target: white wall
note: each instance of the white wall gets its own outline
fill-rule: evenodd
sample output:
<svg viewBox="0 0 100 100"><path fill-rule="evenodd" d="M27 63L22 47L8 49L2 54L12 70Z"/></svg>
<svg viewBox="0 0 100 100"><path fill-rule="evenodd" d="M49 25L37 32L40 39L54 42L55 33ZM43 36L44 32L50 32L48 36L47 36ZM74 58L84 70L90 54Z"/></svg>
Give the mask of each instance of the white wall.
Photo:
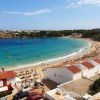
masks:
<svg viewBox="0 0 100 100"><path fill-rule="evenodd" d="M97 68L96 67L89 69L87 68L82 71L83 75L83 77L91 77L97 74ZM80 67L86 67L84 65L80 64Z"/></svg>
<svg viewBox="0 0 100 100"><path fill-rule="evenodd" d="M49 68L45 71L44 72L45 77L59 84L64 83L70 81L74 79L78 79L81 78L81 73L77 73L76 75L74 74L66 68ZM74 77L74 75L75 75L75 76Z"/></svg>
<svg viewBox="0 0 100 100"><path fill-rule="evenodd" d="M56 94L56 93L58 89L58 88L51 90L45 93L45 97L49 99L50 100L58 100L58 99L58 98L55 97L52 95ZM67 94L62 96L60 97L59 98L59 99L60 100L60 99L63 100L77 100L73 98L68 94L68 92L64 92L64 95L65 93ZM61 91L63 92L62 89Z"/></svg>
<svg viewBox="0 0 100 100"><path fill-rule="evenodd" d="M98 71L99 74L100 72L100 64L96 66L96 67Z"/></svg>
<svg viewBox="0 0 100 100"><path fill-rule="evenodd" d="M90 63L94 65L97 69L100 74L100 64L92 60L89 60Z"/></svg>
<svg viewBox="0 0 100 100"><path fill-rule="evenodd" d="M86 68L83 64L77 64L77 67L81 69L82 73L82 76L85 77L89 77L93 76L97 74L97 67L95 67L90 69Z"/></svg>
<svg viewBox="0 0 100 100"><path fill-rule="evenodd" d="M97 73L97 69L95 68L91 68L93 69L85 70L83 72L83 76L90 77L91 77L97 74L96 71Z"/></svg>
<svg viewBox="0 0 100 100"><path fill-rule="evenodd" d="M3 87L3 82L4 81L0 80L0 87Z"/></svg>
<svg viewBox="0 0 100 100"><path fill-rule="evenodd" d="M82 78L82 72L78 72L80 73L76 73L73 77L74 80Z"/></svg>
<svg viewBox="0 0 100 100"><path fill-rule="evenodd" d="M77 100L67 95L64 97L64 100Z"/></svg>
<svg viewBox="0 0 100 100"><path fill-rule="evenodd" d="M49 68L45 71L44 72L44 73L46 77L47 78L59 84L69 81L73 79L73 75L70 71L65 68Z"/></svg>
<svg viewBox="0 0 100 100"><path fill-rule="evenodd" d="M45 93L45 97L50 100L56 100L53 96L53 94L55 94L57 90L57 88L52 90L51 90Z"/></svg>
<svg viewBox="0 0 100 100"><path fill-rule="evenodd" d="M7 80L7 85L10 85L11 83L15 83L15 78L10 78L8 79Z"/></svg>

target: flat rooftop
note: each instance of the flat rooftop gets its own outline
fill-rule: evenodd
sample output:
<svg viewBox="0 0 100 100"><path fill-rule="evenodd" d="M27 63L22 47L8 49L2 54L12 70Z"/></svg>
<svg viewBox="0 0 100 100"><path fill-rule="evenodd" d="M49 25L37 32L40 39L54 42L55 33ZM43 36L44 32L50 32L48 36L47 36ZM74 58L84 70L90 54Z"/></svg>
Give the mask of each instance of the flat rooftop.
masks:
<svg viewBox="0 0 100 100"><path fill-rule="evenodd" d="M59 88L54 89L50 91L49 91L45 93L51 96L52 97L48 99L51 100L65 100L64 98L66 98L66 100L71 100L75 100L79 97L74 98L76 97L67 93L63 92L63 94L57 94L57 90Z"/></svg>
<svg viewBox="0 0 100 100"><path fill-rule="evenodd" d="M80 95L80 96L84 96L88 91L89 85L90 87L91 83L92 85L95 80L100 78L100 75L96 75L88 79L82 78L77 80L71 81L71 82L60 85L58 86L70 92L74 92Z"/></svg>

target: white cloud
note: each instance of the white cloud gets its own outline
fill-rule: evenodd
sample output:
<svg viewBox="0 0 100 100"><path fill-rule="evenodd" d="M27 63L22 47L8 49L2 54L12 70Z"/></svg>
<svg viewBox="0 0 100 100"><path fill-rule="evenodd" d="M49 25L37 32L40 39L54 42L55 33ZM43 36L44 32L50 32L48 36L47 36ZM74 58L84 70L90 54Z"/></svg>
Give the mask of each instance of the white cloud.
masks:
<svg viewBox="0 0 100 100"><path fill-rule="evenodd" d="M96 6L100 5L100 0L80 0L75 4L80 5L98 5Z"/></svg>
<svg viewBox="0 0 100 100"><path fill-rule="evenodd" d="M71 3L71 4L65 8L68 8L73 7L71 8L80 7L86 5L91 5L100 6L100 0L79 0L76 2Z"/></svg>
<svg viewBox="0 0 100 100"><path fill-rule="evenodd" d="M3 13L5 14L10 14L15 15L19 15L32 16L38 15L51 13L51 9L40 9L42 10L38 10L29 12L25 12L13 11L7 11Z"/></svg>
<svg viewBox="0 0 100 100"><path fill-rule="evenodd" d="M30 16L34 15L38 15L43 14L51 13L51 9L41 9L43 10L39 10L32 12L25 12L24 15Z"/></svg>

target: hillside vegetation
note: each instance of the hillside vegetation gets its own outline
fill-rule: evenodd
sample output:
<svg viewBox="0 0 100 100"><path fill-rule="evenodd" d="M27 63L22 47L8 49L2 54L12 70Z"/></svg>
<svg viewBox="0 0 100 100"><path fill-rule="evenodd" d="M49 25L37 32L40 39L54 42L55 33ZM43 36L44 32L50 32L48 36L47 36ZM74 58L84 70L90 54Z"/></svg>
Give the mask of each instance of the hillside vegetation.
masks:
<svg viewBox="0 0 100 100"><path fill-rule="evenodd" d="M95 29L91 30L69 30L55 31L41 31L33 32L35 31L31 32L30 31L28 32L24 31L13 33L8 32L10 33L0 33L0 38L38 38L53 37L61 37L66 36L73 35L73 38L77 33L77 35L81 34L81 37L86 38L90 38L94 40L100 41L100 31Z"/></svg>

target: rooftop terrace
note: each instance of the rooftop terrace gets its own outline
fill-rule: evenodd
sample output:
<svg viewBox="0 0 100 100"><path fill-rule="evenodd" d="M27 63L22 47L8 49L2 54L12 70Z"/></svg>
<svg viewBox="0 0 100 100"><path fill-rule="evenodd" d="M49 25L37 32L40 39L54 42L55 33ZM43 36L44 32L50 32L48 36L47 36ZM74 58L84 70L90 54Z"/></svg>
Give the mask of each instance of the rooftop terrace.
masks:
<svg viewBox="0 0 100 100"><path fill-rule="evenodd" d="M96 75L88 79L84 78L83 78L69 82L63 84L58 86L59 87L64 89L70 92L71 92L71 91L76 93L80 95L80 96L84 96L88 91L89 86L97 79L100 78L100 75Z"/></svg>

